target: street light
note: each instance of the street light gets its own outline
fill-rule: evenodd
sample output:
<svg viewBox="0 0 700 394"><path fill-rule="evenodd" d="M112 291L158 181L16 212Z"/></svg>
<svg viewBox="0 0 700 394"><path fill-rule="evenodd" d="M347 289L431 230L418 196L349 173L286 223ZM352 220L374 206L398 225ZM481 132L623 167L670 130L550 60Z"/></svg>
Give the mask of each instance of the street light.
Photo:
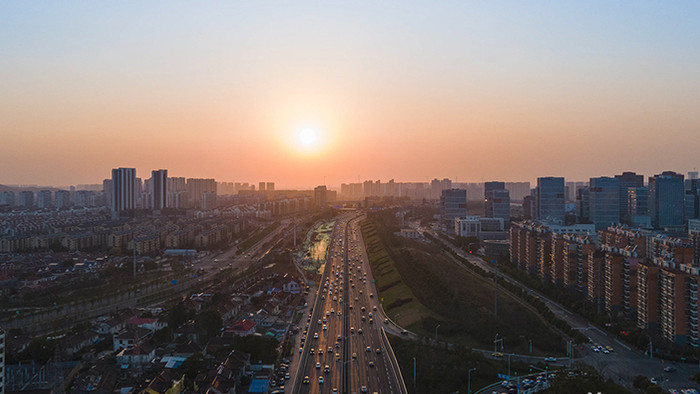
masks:
<svg viewBox="0 0 700 394"><path fill-rule="evenodd" d="M437 344L438 341L438 328L440 327L440 323L439 325L438 323L435 329L435 340Z"/></svg>
<svg viewBox="0 0 700 394"><path fill-rule="evenodd" d="M477 369L476 367L468 370L468 390L467 394L471 394L471 380L470 376L471 372L476 370Z"/></svg>

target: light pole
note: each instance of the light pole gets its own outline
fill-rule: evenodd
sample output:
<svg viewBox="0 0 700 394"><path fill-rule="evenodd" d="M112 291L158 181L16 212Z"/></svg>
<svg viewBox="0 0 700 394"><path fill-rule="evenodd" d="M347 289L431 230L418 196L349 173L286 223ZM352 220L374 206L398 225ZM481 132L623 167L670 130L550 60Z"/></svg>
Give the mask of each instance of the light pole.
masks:
<svg viewBox="0 0 700 394"><path fill-rule="evenodd" d="M440 323L439 325L438 323L435 329L435 340L437 344L438 341L438 328L440 327Z"/></svg>
<svg viewBox="0 0 700 394"><path fill-rule="evenodd" d="M532 339L528 339L529 343L530 351L531 354L532 352Z"/></svg>
<svg viewBox="0 0 700 394"><path fill-rule="evenodd" d="M467 394L471 394L471 380L470 376L471 372L476 370L478 368L472 368L468 370L468 390Z"/></svg>
<svg viewBox="0 0 700 394"><path fill-rule="evenodd" d="M413 357L413 376L414 390L416 386L416 359L417 358Z"/></svg>

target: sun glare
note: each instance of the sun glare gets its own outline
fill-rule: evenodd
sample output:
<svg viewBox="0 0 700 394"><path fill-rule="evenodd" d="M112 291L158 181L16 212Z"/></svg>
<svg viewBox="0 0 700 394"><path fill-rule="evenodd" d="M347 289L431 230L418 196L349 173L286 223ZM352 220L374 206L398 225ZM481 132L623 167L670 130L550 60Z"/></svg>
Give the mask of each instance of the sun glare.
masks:
<svg viewBox="0 0 700 394"><path fill-rule="evenodd" d="M317 131L311 128L305 128L300 130L297 136L298 137L298 141L303 148L309 149L313 148L318 144L319 136Z"/></svg>

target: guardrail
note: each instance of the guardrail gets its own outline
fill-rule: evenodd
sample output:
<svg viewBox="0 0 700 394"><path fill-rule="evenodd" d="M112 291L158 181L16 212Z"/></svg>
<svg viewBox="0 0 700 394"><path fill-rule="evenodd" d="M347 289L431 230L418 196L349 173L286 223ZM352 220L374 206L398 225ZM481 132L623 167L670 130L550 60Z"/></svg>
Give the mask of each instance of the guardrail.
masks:
<svg viewBox="0 0 700 394"><path fill-rule="evenodd" d="M385 331L382 326L380 329L383 345L387 354L390 359L391 368L398 385L398 389L401 394L407 394L408 392L406 385L401 372L400 366L398 366L398 362L392 348Z"/></svg>

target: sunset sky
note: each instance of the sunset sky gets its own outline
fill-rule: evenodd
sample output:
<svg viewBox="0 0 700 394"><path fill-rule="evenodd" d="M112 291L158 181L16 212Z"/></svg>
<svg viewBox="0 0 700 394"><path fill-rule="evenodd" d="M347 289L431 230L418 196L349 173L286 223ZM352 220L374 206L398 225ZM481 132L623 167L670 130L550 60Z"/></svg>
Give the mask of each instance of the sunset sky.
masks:
<svg viewBox="0 0 700 394"><path fill-rule="evenodd" d="M317 1L186 1L82 1L5 1L0 4L0 184L62 185L101 182L115 166L137 167L137 177L148 178L152 169L167 168L171 176L206 177L239 182L275 181L278 189L372 179L416 181L447 177L461 181L501 180L530 182L538 176L555 175L578 180L630 170L649 175L666 170L685 172L700 165L700 2L538 1Z"/></svg>

